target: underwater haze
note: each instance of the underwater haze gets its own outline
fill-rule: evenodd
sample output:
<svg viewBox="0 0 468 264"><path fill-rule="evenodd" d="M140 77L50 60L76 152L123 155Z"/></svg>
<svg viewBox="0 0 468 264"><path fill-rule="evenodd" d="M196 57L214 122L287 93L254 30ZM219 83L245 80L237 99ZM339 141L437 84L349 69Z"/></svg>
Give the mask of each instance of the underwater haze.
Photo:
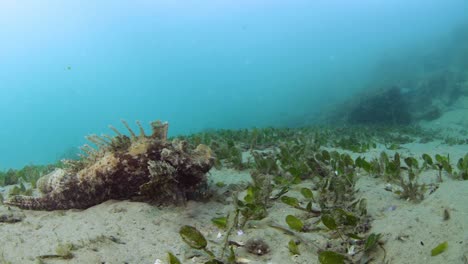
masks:
<svg viewBox="0 0 468 264"><path fill-rule="evenodd" d="M0 169L23 166L30 163L48 163L69 155L85 142L84 136L93 133L112 133L107 125L120 125L120 118L132 123L140 119L145 125L156 118L170 122L170 135L186 134L209 129L278 126L297 126L309 122L323 107L349 96L364 85L373 66L385 53L421 43L431 43L467 19L468 2L464 0L423 0L301 1L297 0L283 1L177 1L64 1L40 0L0 1L0 123Z"/></svg>

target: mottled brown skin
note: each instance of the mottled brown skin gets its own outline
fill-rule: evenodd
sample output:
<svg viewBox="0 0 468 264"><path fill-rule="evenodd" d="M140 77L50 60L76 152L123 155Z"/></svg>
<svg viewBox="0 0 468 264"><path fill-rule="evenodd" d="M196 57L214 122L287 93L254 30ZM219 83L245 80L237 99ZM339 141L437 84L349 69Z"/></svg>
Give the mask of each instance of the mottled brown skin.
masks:
<svg viewBox="0 0 468 264"><path fill-rule="evenodd" d="M84 209L111 199L121 200L136 197L141 199L158 203L169 203L186 198L186 196L197 191L199 187L206 183L206 173L213 167L214 159L210 149L204 145L200 145L194 150L189 150L184 141L168 141L165 137L160 135L161 131L153 128L153 135L149 136L142 135L132 138L131 145L126 148L103 148L93 163L88 161L84 167L77 171L73 169L66 169L64 175L54 186L50 186L51 191L39 197L15 196L5 203L25 209L43 210Z"/></svg>

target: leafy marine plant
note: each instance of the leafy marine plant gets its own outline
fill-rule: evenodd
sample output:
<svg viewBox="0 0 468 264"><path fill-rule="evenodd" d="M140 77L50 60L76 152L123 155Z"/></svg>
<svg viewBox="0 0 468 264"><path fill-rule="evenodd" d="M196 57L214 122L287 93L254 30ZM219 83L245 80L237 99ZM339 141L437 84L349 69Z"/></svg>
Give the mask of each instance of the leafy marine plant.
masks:
<svg viewBox="0 0 468 264"><path fill-rule="evenodd" d="M446 241L441 243L431 250L431 256L436 256L444 252L448 247L448 242Z"/></svg>
<svg viewBox="0 0 468 264"><path fill-rule="evenodd" d="M33 189L34 187L35 189L37 180L44 175L51 172L56 168L61 166L61 162L56 162L58 163L47 165L27 165L20 169L10 169L5 172L0 172L0 186L19 184L21 182L26 183L30 183Z"/></svg>
<svg viewBox="0 0 468 264"><path fill-rule="evenodd" d="M325 264L344 264L346 259L345 255L332 251L325 250L320 252L319 251L318 259L320 263Z"/></svg>
<svg viewBox="0 0 468 264"><path fill-rule="evenodd" d="M450 175L452 175L453 171L453 169L450 163L450 155L444 156L437 154L435 156L436 163L435 164L437 167L439 172L438 177L438 181L440 182L444 181L442 179L442 171L444 171L448 173Z"/></svg>
<svg viewBox="0 0 468 264"><path fill-rule="evenodd" d="M385 180L388 182L397 184L400 188L392 191L401 197L400 198L416 202L420 201L424 198L424 194L426 190L425 184L418 183L419 174L424 170L435 167L431 157L427 154L422 155L423 162L421 166L416 158L410 157L403 159L404 164L402 164L402 160L398 152L394 154L393 159L390 159L386 153L382 151L379 160L375 159L368 163L364 158L358 157L355 163L357 167L361 168L371 175L383 175ZM441 165L441 171L443 168Z"/></svg>
<svg viewBox="0 0 468 264"><path fill-rule="evenodd" d="M219 228L222 229L226 229L227 225L227 223L228 217L224 217L224 216L222 217L216 217L211 219L211 222Z"/></svg>
<svg viewBox="0 0 468 264"><path fill-rule="evenodd" d="M237 170L241 170L245 168L245 165L242 160L242 151L236 144L234 140L228 139L227 140L221 139L216 140L206 140L210 142L210 146L215 153L216 157L216 161L215 165L219 170L223 165L227 167L233 168ZM202 140L194 140L192 144L196 144L196 142L202 142Z"/></svg>
<svg viewBox="0 0 468 264"><path fill-rule="evenodd" d="M286 204L292 206L293 208L301 210L308 213L317 214L321 214L320 210L313 208L312 203L314 202L313 198L313 194L309 197L305 197L310 199L311 200L307 201L306 200L307 204L304 208L297 198L292 197L284 195L281 197L281 201ZM306 195L310 195L312 192L307 188L303 188L300 190L306 193Z"/></svg>
<svg viewBox="0 0 468 264"><path fill-rule="evenodd" d="M376 148L376 144L373 142L367 141L369 142L364 142L360 141L357 137L353 136L349 136L351 137L342 137L341 139L334 142L334 146L337 147L354 152L359 153L364 153L368 151L372 148Z"/></svg>
<svg viewBox="0 0 468 264"><path fill-rule="evenodd" d="M388 182L394 181L395 179L399 178L400 170L400 157L398 153L395 154L392 160L388 157L387 152L381 152L379 159L375 158L370 161L366 161L364 157L358 156L355 161L355 166L362 169L370 175L374 177L378 177L383 176L384 180Z"/></svg>
<svg viewBox="0 0 468 264"><path fill-rule="evenodd" d="M181 264L181 262L175 255L170 252L168 252L168 260L169 264Z"/></svg>
<svg viewBox="0 0 468 264"><path fill-rule="evenodd" d="M291 214L286 216L285 221L290 230L288 232L297 239L301 239L295 232L303 233L322 229L330 232L331 239L327 244L326 250L315 246L319 252L319 261L322 263L343 263L350 258L349 254L345 255L346 252L355 252L350 256L354 259L369 259L370 249L365 248L366 242L374 238L377 242L380 238L372 235L368 237L361 235L369 230L367 213L365 200L354 198L355 192L354 188L355 178L354 161L347 155L333 152L331 153L322 153L314 156L324 164L329 164L330 168L328 173L323 178L319 177L317 184L317 195L308 188L301 188L300 192L305 200L290 196L283 195L280 200L289 206L307 213L299 217ZM295 240L289 240L288 247L292 254L297 254L302 246L298 246ZM305 241L304 246L314 245L312 243ZM320 209L314 209L313 203L320 206ZM325 228L316 225L321 222ZM269 225L272 227L280 229L277 225Z"/></svg>
<svg viewBox="0 0 468 264"><path fill-rule="evenodd" d="M31 188L26 188L26 187L22 179L20 179L19 184L14 186L9 192L9 196L11 197L16 195L20 195L31 196L33 193L33 189Z"/></svg>
<svg viewBox="0 0 468 264"><path fill-rule="evenodd" d="M243 161L242 155L242 151L237 147L236 146L232 146L229 150L230 155L228 159L227 160L233 168L237 170L242 170L246 168L246 166Z"/></svg>
<svg viewBox="0 0 468 264"><path fill-rule="evenodd" d="M458 174L460 179L464 180L468 180L468 154L464 154L466 155L462 158L461 157L457 163L457 168L459 169L459 173Z"/></svg>
<svg viewBox="0 0 468 264"><path fill-rule="evenodd" d="M232 194L233 201L232 203L234 208L233 211L226 216L214 218L212 220L213 224L222 229L227 229L221 256L222 259L224 256L224 252L229 248L229 238L235 230L242 230L248 221L253 220L259 220L265 218L267 215L268 211L267 211L271 201L271 193L273 188L271 175L262 173L263 172L268 172L265 167L251 172L252 182L245 190L245 194L241 200L240 190ZM231 247L229 259L236 258L232 255L234 254Z"/></svg>
<svg viewBox="0 0 468 264"><path fill-rule="evenodd" d="M275 154L267 152L262 152L252 151L251 154L253 156L254 160L254 168L253 168L256 173L263 174L273 175L278 173L278 167Z"/></svg>
<svg viewBox="0 0 468 264"><path fill-rule="evenodd" d="M468 144L468 139L462 139L454 137L447 137L444 139L444 143L450 146L457 145L461 145Z"/></svg>
<svg viewBox="0 0 468 264"><path fill-rule="evenodd" d="M237 200L237 207L239 211L243 218L239 223L239 228L243 228L249 220L259 220L264 218L267 214L267 209L266 205L262 199L256 199L260 197L259 193L261 193L261 189L253 186L249 186L246 191L246 195L245 195L243 200Z"/></svg>
<svg viewBox="0 0 468 264"><path fill-rule="evenodd" d="M299 141L283 143L279 147L280 150L277 156L278 162L281 168L285 173L289 173L292 177L298 180L308 178L310 178L312 171L308 164L304 159L308 154L307 143Z"/></svg>
<svg viewBox="0 0 468 264"><path fill-rule="evenodd" d="M288 243L288 248L291 254L296 255L300 255L300 253L298 245L299 243L297 242L293 239L291 239Z"/></svg>
<svg viewBox="0 0 468 264"><path fill-rule="evenodd" d="M285 219L286 222L290 228L296 231L302 232L306 231L304 229L304 225L303 221L296 217L292 215L287 215Z"/></svg>
<svg viewBox="0 0 468 264"><path fill-rule="evenodd" d="M370 175L374 174L373 173L373 167L371 163L365 160L365 156L364 158L360 156L356 158L355 163L356 167L362 169Z"/></svg>
<svg viewBox="0 0 468 264"><path fill-rule="evenodd" d="M19 179L19 178L15 170L11 169L8 169L10 170L0 173L2 186L17 184Z"/></svg>
<svg viewBox="0 0 468 264"><path fill-rule="evenodd" d="M193 226L185 225L180 228L179 234L184 242L190 247L197 250L201 250L205 252L211 259L203 263L208 264L220 264L225 263L219 259L221 258L216 258L215 254L207 248L208 243L206 239L200 231ZM172 253L168 253L169 262L174 264L181 263ZM231 255L228 259L228 263L232 263L235 258L234 252L231 249Z"/></svg>
<svg viewBox="0 0 468 264"><path fill-rule="evenodd" d="M396 190L395 193L399 195L401 199L406 199L411 201L418 202L424 199L424 194L426 190L426 185L418 183L418 176L420 172L418 161L412 157L408 157L403 160L407 166L403 167L407 172L407 179L404 178L403 174L400 174L398 183L401 188L400 190Z"/></svg>
<svg viewBox="0 0 468 264"><path fill-rule="evenodd" d="M19 179L22 179L27 182L31 183L32 187L35 188L37 180L44 175L49 173L55 169L61 166L61 162L57 162L57 163L49 165L28 165L24 167L16 172Z"/></svg>
<svg viewBox="0 0 468 264"><path fill-rule="evenodd" d="M207 246L207 241L200 231L198 231L195 227L186 225L180 228L179 233L184 242L191 247L191 248L205 251L210 257L214 257L214 255L211 251L206 248Z"/></svg>
<svg viewBox="0 0 468 264"><path fill-rule="evenodd" d="M333 146L334 141L342 138L353 139L361 145L359 151L376 146L371 142L392 142L383 138L398 138L398 134L391 130L380 129L352 128L350 133L347 129L326 128L286 129L271 129L240 130L238 131L206 132L211 136L203 135L194 138L195 143L208 142L218 157L222 157L223 165L232 167L229 149L235 146L240 151L250 150L253 162L247 165L252 169L252 183L243 191L233 195L233 210L228 215L212 219L213 224L226 231L222 257L217 259L225 261L224 252L232 251L228 239L235 231L243 228L249 220L266 218L271 204L280 201L298 210L297 214L291 213L282 221L285 226L281 227L273 223L268 225L294 237L285 241L292 255L314 247L318 249L323 262L329 260L323 252L332 252L330 256L345 256L342 261L355 261L362 260L366 262L372 260L371 251L379 245L381 236L377 234L366 235L370 227L370 220L367 215L366 200L357 198L355 187L357 168L377 177L382 177L388 181L400 185L402 180L411 188L424 166L410 158L405 160L397 153L390 157L384 152L377 158L367 160L363 157L353 160L349 154L319 149L320 146ZM320 248L301 236L301 233L314 231L320 229L330 238L326 248ZM310 183L306 179L312 179L310 188L296 188L297 183ZM394 144L402 144L410 139L402 137ZM407 188L410 194L415 189ZM365 136L357 135L363 131ZM433 168L428 163L426 168ZM269 148L276 144L277 148ZM292 194L296 190L298 195ZM247 227L254 227L253 223ZM340 142L345 143L346 139Z"/></svg>
<svg viewBox="0 0 468 264"><path fill-rule="evenodd" d="M232 263L232 264L236 263L236 256L234 251L232 247L230 247L230 253L225 259L224 254L224 248L221 256L216 257L214 253L207 248L208 243L206 239L200 231L193 226L185 225L180 228L179 234L184 242L190 247L197 250L201 250L205 252L209 257L211 259L203 263L206 264L224 264L223 259L228 263ZM169 263L174 264L181 263L180 260L171 253L168 253ZM228 241L226 236L226 246Z"/></svg>
<svg viewBox="0 0 468 264"><path fill-rule="evenodd" d="M246 193L242 200L235 198L235 206L243 217L243 219L240 223L240 227L242 228L248 220L255 219L261 219L267 216L267 209L270 205L270 199L273 189L273 174L278 171L275 158L272 154L256 152L252 152L256 166L251 171L250 175L251 175L252 182L245 191Z"/></svg>
<svg viewBox="0 0 468 264"><path fill-rule="evenodd" d="M393 181L401 182L402 177L401 176L402 171L401 168L401 163L400 154L396 151L392 160L388 159L384 161L385 163L385 179L390 182Z"/></svg>
<svg viewBox="0 0 468 264"><path fill-rule="evenodd" d="M433 160L432 160L431 156L425 153L423 155L422 153L422 158L424 162L423 162L421 170L422 169L426 169L433 168L434 166Z"/></svg>

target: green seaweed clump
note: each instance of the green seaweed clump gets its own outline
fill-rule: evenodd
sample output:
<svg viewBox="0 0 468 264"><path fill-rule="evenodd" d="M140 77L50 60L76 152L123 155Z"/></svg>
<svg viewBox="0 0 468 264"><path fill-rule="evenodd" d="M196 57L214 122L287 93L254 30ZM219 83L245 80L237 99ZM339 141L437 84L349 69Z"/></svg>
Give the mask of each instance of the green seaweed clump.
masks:
<svg viewBox="0 0 468 264"><path fill-rule="evenodd" d="M192 226L185 225L180 228L179 233L183 241L189 246L194 249L202 250L210 256L210 260L204 263L206 264L213 263L223 263L222 261L218 260L215 256L213 252L207 249L207 240L199 230ZM169 253L169 257L170 263L176 263L180 262L175 256ZM231 259L236 257L230 256Z"/></svg>
<svg viewBox="0 0 468 264"><path fill-rule="evenodd" d="M442 171L444 171L448 173L450 175L452 175L453 169L450 163L450 155L444 156L437 154L436 153L435 158L437 162L435 164L437 167L439 171L438 181L440 182L444 181L442 179Z"/></svg>
<svg viewBox="0 0 468 264"><path fill-rule="evenodd" d="M468 154L467 154L462 158L460 158L457 164L457 168L459 169L459 178L463 180L468 180Z"/></svg>
<svg viewBox="0 0 468 264"><path fill-rule="evenodd" d="M180 260L173 254L169 252L168 253L168 260L169 264L181 264Z"/></svg>
<svg viewBox="0 0 468 264"><path fill-rule="evenodd" d="M35 189L37 180L44 175L50 172L55 168L62 166L60 162L55 163L57 164L43 165L28 165L19 170L11 169L5 172L0 172L0 186L12 185L20 183L22 181L26 182L31 183L32 187Z"/></svg>
<svg viewBox="0 0 468 264"><path fill-rule="evenodd" d="M345 256L339 253L332 251L321 251L318 256L320 264L344 264L345 262Z"/></svg>
<svg viewBox="0 0 468 264"><path fill-rule="evenodd" d="M432 167L432 160L429 155L425 154L423 156L424 164L420 166L417 159L413 157L408 157L403 160L404 164L403 165L399 152L394 153L393 159L390 159L386 153L382 152L379 159L374 159L373 161L369 162L360 157L357 158L355 163L358 168L361 168L371 175L377 175L375 176L383 175L385 181L394 183L400 186L400 189L393 191L403 199L418 202L424 199L424 194L426 191L426 185L418 183L418 177L421 171L429 167Z"/></svg>
<svg viewBox="0 0 468 264"><path fill-rule="evenodd" d="M426 192L426 188L425 184L419 184L417 181L418 176L420 171L418 162L414 157L409 157L403 160L406 163L407 167L401 167L407 170L407 180L405 180L403 175L400 175L398 183L402 189L394 192L400 196L400 198L416 202L422 201L424 198L424 193Z"/></svg>
<svg viewBox="0 0 468 264"><path fill-rule="evenodd" d="M16 185L9 191L9 195L10 197L18 195L31 196L32 196L33 193L33 189L31 188L26 188L23 182L21 180L19 184L20 185Z"/></svg>

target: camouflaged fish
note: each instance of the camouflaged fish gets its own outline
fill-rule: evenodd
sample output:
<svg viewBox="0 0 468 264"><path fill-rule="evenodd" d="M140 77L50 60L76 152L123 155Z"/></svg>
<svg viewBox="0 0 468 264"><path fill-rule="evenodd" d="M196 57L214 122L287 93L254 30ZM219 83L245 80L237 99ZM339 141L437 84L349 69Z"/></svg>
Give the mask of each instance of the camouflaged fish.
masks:
<svg viewBox="0 0 468 264"><path fill-rule="evenodd" d="M135 134L126 122L122 121L131 134L126 136L113 127L109 126L117 135L113 137L92 135L86 138L98 148L85 145L82 149L85 154L78 160L68 160L64 169L57 169L38 180L37 186L43 195L41 197L15 196L4 203L26 209L39 210L84 209L111 199L124 199L137 198L162 204L179 202L200 191L206 183L206 174L214 164L214 157L211 150L208 146L200 144L195 149L191 149L186 141L167 139L168 124L157 121L151 123L152 131L151 135L147 136L139 121L137 124L140 130L139 136Z"/></svg>

